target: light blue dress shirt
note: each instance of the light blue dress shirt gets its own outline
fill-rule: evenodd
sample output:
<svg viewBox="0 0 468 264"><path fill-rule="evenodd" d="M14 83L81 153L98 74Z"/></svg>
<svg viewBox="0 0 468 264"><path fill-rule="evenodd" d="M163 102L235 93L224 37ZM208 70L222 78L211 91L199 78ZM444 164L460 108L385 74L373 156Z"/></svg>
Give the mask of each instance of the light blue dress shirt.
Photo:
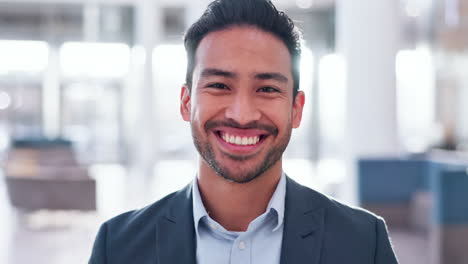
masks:
<svg viewBox="0 0 468 264"><path fill-rule="evenodd" d="M283 223L285 203L286 183L286 179L283 173L275 191L272 196L265 212L252 221L245 232L235 232L227 230L209 216L203 204L200 194L197 180L194 181L193 187L193 211L197 245L196 250L197 264L204 264L279 264L283 233Z"/></svg>

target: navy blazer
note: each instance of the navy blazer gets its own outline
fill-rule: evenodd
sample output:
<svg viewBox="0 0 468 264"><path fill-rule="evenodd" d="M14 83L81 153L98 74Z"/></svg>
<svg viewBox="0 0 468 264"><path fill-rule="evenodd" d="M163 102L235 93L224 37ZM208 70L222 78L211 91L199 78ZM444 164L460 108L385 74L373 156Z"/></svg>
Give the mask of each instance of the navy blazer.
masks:
<svg viewBox="0 0 468 264"><path fill-rule="evenodd" d="M326 196L299 184L287 177L286 191L284 229L280 264L392 264L397 263L387 232L383 219L364 210L346 206ZM192 206L192 189L191 184L180 191L173 193L145 208L125 213L108 221L101 226L97 236L89 263L94 264L196 264L196 240L194 226Z"/></svg>

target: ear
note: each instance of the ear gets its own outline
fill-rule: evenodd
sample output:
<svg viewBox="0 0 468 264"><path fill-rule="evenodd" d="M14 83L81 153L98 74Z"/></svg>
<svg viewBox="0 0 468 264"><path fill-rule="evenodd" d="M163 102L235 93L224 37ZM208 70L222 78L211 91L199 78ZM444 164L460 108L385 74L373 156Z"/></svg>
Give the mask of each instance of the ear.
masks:
<svg viewBox="0 0 468 264"><path fill-rule="evenodd" d="M191 118L191 99L190 90L187 85L183 85L181 89L180 100L180 112L182 117L184 121L190 122Z"/></svg>
<svg viewBox="0 0 468 264"><path fill-rule="evenodd" d="M293 119L292 124L293 128L298 128L300 125L302 118L303 111L305 100L305 95L303 91L299 91L294 100L293 105Z"/></svg>

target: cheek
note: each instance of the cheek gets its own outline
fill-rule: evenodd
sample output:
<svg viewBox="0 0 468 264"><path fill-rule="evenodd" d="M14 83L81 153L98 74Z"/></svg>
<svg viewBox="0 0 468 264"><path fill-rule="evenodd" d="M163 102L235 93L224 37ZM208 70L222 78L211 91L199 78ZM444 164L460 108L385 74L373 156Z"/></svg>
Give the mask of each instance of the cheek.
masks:
<svg viewBox="0 0 468 264"><path fill-rule="evenodd" d="M203 126L205 122L211 119L220 111L219 108L220 108L219 104L215 101L209 100L209 98L207 98L200 96L201 97L197 97L193 104L191 109L193 110L191 112L192 116L192 120L200 124L197 125Z"/></svg>
<svg viewBox="0 0 468 264"><path fill-rule="evenodd" d="M292 121L292 116L289 112L285 112L277 116L278 124L279 127L277 128L281 131L282 129L284 134L284 130L289 130L291 129Z"/></svg>
<svg viewBox="0 0 468 264"><path fill-rule="evenodd" d="M285 129L283 128L288 125L292 122L292 113L291 108L289 105L288 107L286 103L279 103L274 105L270 104L268 107L264 107L262 110L263 115L271 122L280 130L280 131Z"/></svg>

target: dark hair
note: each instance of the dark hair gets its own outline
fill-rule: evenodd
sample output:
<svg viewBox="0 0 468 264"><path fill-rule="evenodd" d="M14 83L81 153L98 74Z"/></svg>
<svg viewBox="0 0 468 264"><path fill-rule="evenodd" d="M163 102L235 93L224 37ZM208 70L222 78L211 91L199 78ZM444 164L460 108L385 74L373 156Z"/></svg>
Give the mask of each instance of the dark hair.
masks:
<svg viewBox="0 0 468 264"><path fill-rule="evenodd" d="M293 83L293 94L295 98L299 88L300 75L299 66L301 51L301 34L290 18L283 11L278 11L274 5L268 0L215 0L209 4L202 16L189 28L184 37L184 43L187 54L188 62L186 76L186 83L190 90L192 85L192 77L195 64L195 56L196 50L200 42L207 34L234 26L254 26L279 38L287 47L291 56Z"/></svg>

